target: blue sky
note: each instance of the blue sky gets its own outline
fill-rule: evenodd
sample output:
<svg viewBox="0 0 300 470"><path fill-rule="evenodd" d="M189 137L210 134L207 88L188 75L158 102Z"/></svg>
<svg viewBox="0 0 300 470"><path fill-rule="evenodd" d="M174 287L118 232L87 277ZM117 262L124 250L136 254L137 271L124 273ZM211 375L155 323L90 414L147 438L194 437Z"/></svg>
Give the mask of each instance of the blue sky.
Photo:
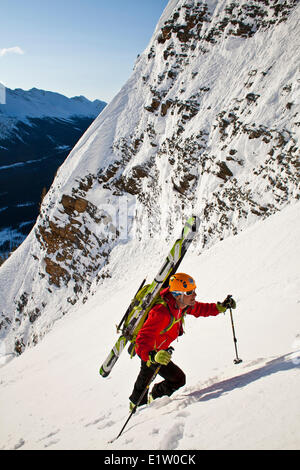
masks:
<svg viewBox="0 0 300 470"><path fill-rule="evenodd" d="M168 0L0 0L0 82L7 87L29 89L34 87L61 93L70 96L83 95L92 100L97 98L109 102L121 88L131 74L137 55L143 52L149 41Z"/></svg>

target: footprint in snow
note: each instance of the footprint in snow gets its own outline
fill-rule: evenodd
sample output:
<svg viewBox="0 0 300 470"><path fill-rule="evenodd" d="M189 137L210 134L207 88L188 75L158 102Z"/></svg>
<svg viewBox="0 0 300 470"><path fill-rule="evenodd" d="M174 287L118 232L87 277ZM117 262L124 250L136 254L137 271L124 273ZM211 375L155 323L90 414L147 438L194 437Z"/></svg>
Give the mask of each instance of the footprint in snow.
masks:
<svg viewBox="0 0 300 470"><path fill-rule="evenodd" d="M175 416L178 417L184 417L184 418L189 416L190 414L189 412L185 411L181 411Z"/></svg>
<svg viewBox="0 0 300 470"><path fill-rule="evenodd" d="M54 436L60 432L60 430L56 430L56 431L51 432L47 435L46 436L41 438L40 440L39 438L39 442L50 438Z"/></svg>
<svg viewBox="0 0 300 470"><path fill-rule="evenodd" d="M178 422L172 426L165 436L161 441L159 447L160 450L173 450L177 448L179 443L183 436L184 429L184 425L182 422Z"/></svg>
<svg viewBox="0 0 300 470"><path fill-rule="evenodd" d="M52 446L58 443L59 441L59 439L51 441L43 446L45 447L43 448L47 448Z"/></svg>
<svg viewBox="0 0 300 470"><path fill-rule="evenodd" d="M114 425L115 423L115 422L111 420L107 420L109 421L104 422L99 426L97 426L97 429L102 430L100 429L105 429L106 427L110 427Z"/></svg>
<svg viewBox="0 0 300 470"><path fill-rule="evenodd" d="M21 438L18 443L14 446L14 450L18 450L19 449L25 444L25 440Z"/></svg>
<svg viewBox="0 0 300 470"><path fill-rule="evenodd" d="M98 424L98 423L108 419L109 418L111 413L109 413L111 412L107 413L103 415L102 415L98 418L84 425L86 427L87 427Z"/></svg>
<svg viewBox="0 0 300 470"><path fill-rule="evenodd" d="M160 430L157 428L153 428L149 433L149 435L155 435L159 434Z"/></svg>

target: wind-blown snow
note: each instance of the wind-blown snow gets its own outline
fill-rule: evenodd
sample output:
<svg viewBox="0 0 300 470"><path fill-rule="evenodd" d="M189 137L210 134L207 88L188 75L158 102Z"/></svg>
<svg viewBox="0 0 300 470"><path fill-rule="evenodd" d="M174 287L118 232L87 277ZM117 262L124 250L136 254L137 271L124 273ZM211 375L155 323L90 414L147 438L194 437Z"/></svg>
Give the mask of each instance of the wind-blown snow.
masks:
<svg viewBox="0 0 300 470"><path fill-rule="evenodd" d="M57 323L49 334L33 349L27 349L21 356L2 367L0 371L0 391L1 413L0 441L2 449L92 449L115 450L160 449L174 450L229 449L300 449L300 402L299 398L300 376L300 288L299 265L300 237L300 204L298 203L244 231L219 243L201 255L197 245L188 253L182 264L182 270L196 277L199 302L222 300L230 292L238 302L234 317L239 356L244 360L239 366L232 363L235 355L229 314L208 318L186 318L186 334L175 345L173 359L187 374L187 384L170 398L164 397L141 409L133 417L123 435L112 444L107 443L118 434L128 415L128 399L139 368L139 359L130 359L125 350L109 377L105 379L98 375L98 369L117 336L114 329L141 280L149 273L148 281L161 264L161 250L166 250L166 244L139 245L136 241L126 248L118 247L111 262L114 267L114 278L109 280L81 307L74 306L74 312ZM133 264L134 259L140 259L142 253L144 263Z"/></svg>

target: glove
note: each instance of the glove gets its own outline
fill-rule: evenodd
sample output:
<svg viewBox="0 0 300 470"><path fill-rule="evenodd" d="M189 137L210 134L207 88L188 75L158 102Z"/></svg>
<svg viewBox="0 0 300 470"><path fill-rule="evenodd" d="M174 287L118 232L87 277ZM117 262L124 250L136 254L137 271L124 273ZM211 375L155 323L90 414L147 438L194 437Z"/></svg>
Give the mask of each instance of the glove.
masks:
<svg viewBox="0 0 300 470"><path fill-rule="evenodd" d="M171 354L169 351L165 350L161 350L157 352L155 351L151 351L149 355L149 360L147 363L148 366L154 363L156 363L162 365L166 365L170 362L171 358Z"/></svg>
<svg viewBox="0 0 300 470"><path fill-rule="evenodd" d="M218 308L219 313L223 313L226 312L227 307L226 309L226 307L221 304L223 303L217 302L216 304L217 310Z"/></svg>
<svg viewBox="0 0 300 470"><path fill-rule="evenodd" d="M232 296L228 295L224 301L222 303L218 302L217 303L216 305L218 310L223 313L224 312L229 308L234 309L236 308L236 303Z"/></svg>

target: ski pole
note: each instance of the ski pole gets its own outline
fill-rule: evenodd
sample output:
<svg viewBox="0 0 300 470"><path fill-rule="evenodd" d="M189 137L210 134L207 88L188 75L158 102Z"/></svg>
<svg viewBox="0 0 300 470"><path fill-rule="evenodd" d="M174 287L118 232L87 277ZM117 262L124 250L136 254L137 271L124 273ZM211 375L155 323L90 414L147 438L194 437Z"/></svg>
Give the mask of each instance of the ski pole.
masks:
<svg viewBox="0 0 300 470"><path fill-rule="evenodd" d="M128 423L131 418L136 411L137 408L141 402L149 388L153 380L154 380L158 373L162 365L158 365L143 391L139 398L137 402L134 406L127 419L122 428L117 436L117 437L110 441L108 442L111 443L115 441L120 437ZM169 354L170 353L174 350L173 349L172 347L168 349Z"/></svg>
<svg viewBox="0 0 300 470"><path fill-rule="evenodd" d="M236 357L233 362L235 363L233 364L238 364L242 362L242 358L241 360L238 356L237 345L237 338L236 338L234 325L232 312L232 308L230 307L229 306L231 322L233 334L233 338L234 342L235 350ZM232 297L230 296L229 296L227 297Z"/></svg>
<svg viewBox="0 0 300 470"><path fill-rule="evenodd" d="M161 366L159 365L156 369L154 373L148 383L146 387L142 393L138 401L134 406L127 419L119 433L116 438L109 442L111 443L118 439L120 437L128 423L131 418L136 411L137 408L141 402L146 393L149 388L151 383L155 378L159 371Z"/></svg>

